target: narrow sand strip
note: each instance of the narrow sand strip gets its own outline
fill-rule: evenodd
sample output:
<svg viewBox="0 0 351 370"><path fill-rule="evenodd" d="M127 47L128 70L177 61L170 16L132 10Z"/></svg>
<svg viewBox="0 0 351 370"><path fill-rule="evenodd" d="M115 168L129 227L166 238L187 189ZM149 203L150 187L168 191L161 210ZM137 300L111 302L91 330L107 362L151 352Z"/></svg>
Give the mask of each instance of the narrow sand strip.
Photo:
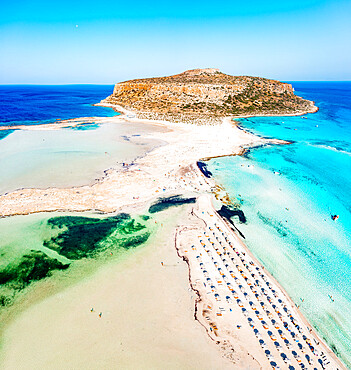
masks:
<svg viewBox="0 0 351 370"><path fill-rule="evenodd" d="M47 211L63 210L72 211L99 210L105 212L112 212L123 207L146 201L160 194L171 194L180 190L185 187L179 185L182 169L194 163L202 158L236 154L242 151L242 146L254 146L272 143L286 143L282 141L262 139L239 129L229 121L225 120L222 125L203 127L156 122L151 122L169 128L168 132L157 132L147 137L169 143L153 150L121 170L112 168L105 172L105 176L92 185L71 188L23 189L0 195L0 216L6 216ZM121 117L113 117L108 122L120 121Z"/></svg>
<svg viewBox="0 0 351 370"><path fill-rule="evenodd" d="M201 196L193 212L194 217L202 221L202 226L185 226L178 228L176 247L180 256L186 260L189 266L191 287L198 292L197 311L197 319L207 330L211 338L221 344L224 351L228 356L239 348L245 348L262 368L284 368L295 369L300 368L335 369L344 367L329 348L316 334L306 322L283 290L255 259L251 255L245 246L231 229L219 216L212 206L210 196ZM232 359L234 363L239 362L242 357Z"/></svg>

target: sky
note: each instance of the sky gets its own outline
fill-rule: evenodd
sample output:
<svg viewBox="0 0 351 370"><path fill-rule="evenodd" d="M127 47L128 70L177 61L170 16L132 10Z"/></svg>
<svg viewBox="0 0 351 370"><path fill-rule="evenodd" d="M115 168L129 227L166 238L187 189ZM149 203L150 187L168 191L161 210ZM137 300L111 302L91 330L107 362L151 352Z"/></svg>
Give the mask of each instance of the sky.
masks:
<svg viewBox="0 0 351 370"><path fill-rule="evenodd" d="M311 80L351 80L351 0L291 0L269 1L262 0L220 1L195 0L167 1L72 0L50 1L34 0L28 1L1 1L0 22L0 84L19 83L52 84L77 83L101 83L110 84L134 78L172 75L188 69L212 67L232 75L252 75L288 81Z"/></svg>

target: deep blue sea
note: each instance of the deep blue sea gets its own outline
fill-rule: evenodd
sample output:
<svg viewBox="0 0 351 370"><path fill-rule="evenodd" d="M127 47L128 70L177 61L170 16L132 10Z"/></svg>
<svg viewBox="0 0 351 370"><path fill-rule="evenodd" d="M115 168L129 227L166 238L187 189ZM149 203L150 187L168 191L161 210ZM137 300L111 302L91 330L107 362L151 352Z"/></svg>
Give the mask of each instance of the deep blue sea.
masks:
<svg viewBox="0 0 351 370"><path fill-rule="evenodd" d="M113 92L113 85L9 85L0 85L0 125L29 124L36 124L53 122L57 119L66 119L82 117L101 116L112 116L118 114L110 108L96 107L91 105L101 101ZM8 134L8 132L0 131L0 139Z"/></svg>
<svg viewBox="0 0 351 370"><path fill-rule="evenodd" d="M261 136L293 141L292 145L273 145L252 149L243 156L216 158L209 161L209 168L218 182L222 184L239 208L244 211L247 220L245 224L235 220L237 227L245 235L245 242L254 254L279 281L321 335L351 369L351 82L292 82L296 94L315 102L320 109L317 113L298 117L259 117L240 120L241 128ZM336 215L340 216L336 221L331 218Z"/></svg>

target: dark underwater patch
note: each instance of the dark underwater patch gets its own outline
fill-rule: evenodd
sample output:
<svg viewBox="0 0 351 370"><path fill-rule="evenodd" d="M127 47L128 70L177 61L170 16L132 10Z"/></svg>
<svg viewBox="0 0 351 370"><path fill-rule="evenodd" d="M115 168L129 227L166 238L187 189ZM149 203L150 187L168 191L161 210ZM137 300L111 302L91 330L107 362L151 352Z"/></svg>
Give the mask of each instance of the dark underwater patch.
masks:
<svg viewBox="0 0 351 370"><path fill-rule="evenodd" d="M105 218L96 218L69 216L66 216L51 218L47 221L49 226L62 229L62 232L58 236L44 242L44 246L53 250L70 259L75 260L83 258L92 257L103 248L100 242L108 236L119 226L126 221L131 219L130 215L123 213L116 216Z"/></svg>
<svg viewBox="0 0 351 370"><path fill-rule="evenodd" d="M236 208L232 208L225 205L222 205L221 209L216 212L221 216L221 217L226 219L233 227L239 234L244 240L246 238L245 237L243 233L237 228L232 219L232 217L237 216L239 217L239 221L242 223L246 223L246 218L244 212L241 210Z"/></svg>
<svg viewBox="0 0 351 370"><path fill-rule="evenodd" d="M43 241L44 246L54 251L70 260L69 263L63 263L56 259L48 256L44 252L37 250L32 250L24 255L20 256L16 262L7 265L0 273L0 306L8 306L12 304L19 291L23 289L31 283L49 277L54 270L65 270L75 261L84 258L98 258L103 256L106 251L115 251L126 249L134 248L146 242L151 234L147 227L143 222L148 220L151 216L141 216L139 222L128 214L122 213L115 216L104 218L96 218L76 216L66 216L54 217L47 220L47 227L56 231L54 236L47 240Z"/></svg>
<svg viewBox="0 0 351 370"><path fill-rule="evenodd" d="M145 233L128 237L129 238L123 238L119 240L119 246L123 247L125 249L133 248L146 242L148 239L150 235L150 233L149 232L145 232Z"/></svg>
<svg viewBox="0 0 351 370"><path fill-rule="evenodd" d="M70 264L64 264L54 258L47 256L44 252L36 250L31 250L30 253L23 255L18 263L9 265L0 272L0 285L6 285L10 288L16 290L20 290L24 288L32 282L37 281L50 276L53 270L64 270L68 268ZM3 295L0 298L0 305L4 306L9 304L12 300L8 297Z"/></svg>
<svg viewBox="0 0 351 370"><path fill-rule="evenodd" d="M206 178L211 178L212 176L212 172L208 170L207 165L206 163L199 161L198 160L197 165L198 167L203 174Z"/></svg>
<svg viewBox="0 0 351 370"><path fill-rule="evenodd" d="M138 223L133 219L129 220L131 221L126 222L119 228L119 232L122 234L128 235L134 233L135 233L146 228L146 226L142 224Z"/></svg>
<svg viewBox="0 0 351 370"><path fill-rule="evenodd" d="M151 205L149 209L149 213L155 213L160 212L174 206L179 206L185 204L195 203L196 202L196 198L195 197L189 198L184 198L178 195L177 196L173 196L165 198L158 198L158 199L155 203Z"/></svg>
<svg viewBox="0 0 351 370"><path fill-rule="evenodd" d="M242 223L246 223L246 218L244 213L242 210L234 208L234 209L229 207L225 205L222 205L221 209L217 211L220 216L227 219L229 222L233 224L232 220L230 219L235 216L237 216L238 217L240 222Z"/></svg>
<svg viewBox="0 0 351 370"><path fill-rule="evenodd" d="M280 236L285 237L287 236L289 231L288 230L282 223L283 222L279 222L271 218L269 218L263 215L262 213L258 212L257 211L257 215L265 224L270 226L275 229Z"/></svg>

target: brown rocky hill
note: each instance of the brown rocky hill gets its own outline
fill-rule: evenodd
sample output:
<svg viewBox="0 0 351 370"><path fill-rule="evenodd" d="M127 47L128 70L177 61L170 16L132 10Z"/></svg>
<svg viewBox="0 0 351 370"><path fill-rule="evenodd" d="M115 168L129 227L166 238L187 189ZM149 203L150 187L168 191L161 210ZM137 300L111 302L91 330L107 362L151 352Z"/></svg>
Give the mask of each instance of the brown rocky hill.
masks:
<svg viewBox="0 0 351 370"><path fill-rule="evenodd" d="M295 95L291 85L277 81L259 77L241 76L233 76L225 74L213 68L189 70L172 76L131 80L116 84L112 95L106 98L102 103L114 104L135 112L139 117L173 119L187 121L186 118L199 119L220 118L226 116L257 115L271 115L302 114L318 110L312 102Z"/></svg>

